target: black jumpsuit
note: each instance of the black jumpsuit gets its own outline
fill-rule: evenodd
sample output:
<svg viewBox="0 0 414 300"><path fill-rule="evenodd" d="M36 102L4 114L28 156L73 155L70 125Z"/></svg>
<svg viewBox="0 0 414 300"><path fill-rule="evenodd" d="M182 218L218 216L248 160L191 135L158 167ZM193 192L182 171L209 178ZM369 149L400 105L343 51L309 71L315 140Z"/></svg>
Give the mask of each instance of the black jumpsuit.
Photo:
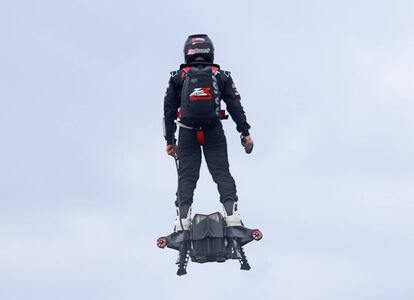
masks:
<svg viewBox="0 0 414 300"><path fill-rule="evenodd" d="M236 188L235 182L229 171L229 166L226 140L221 121L218 121L208 126L203 126L205 142L202 148L207 165L214 181L217 185L220 196L220 202L233 201L237 201ZM194 191L198 180L201 163L201 146L197 138L197 131L180 127L179 132L178 148L179 154L179 171L178 196L176 204L179 208L184 205L189 206L192 204ZM171 72L171 76L164 100L164 123L165 129L164 136L168 145L175 143L175 139L174 134L176 130L176 126L175 121L181 100L181 89L183 81L181 74L181 70L186 66L197 66L197 64L180 65L180 70ZM226 107L230 115L237 125L237 131L241 133L245 136L249 135L250 125L247 123L245 113L240 101L240 96L228 71L219 70L217 76L217 80L222 100L226 103Z"/></svg>

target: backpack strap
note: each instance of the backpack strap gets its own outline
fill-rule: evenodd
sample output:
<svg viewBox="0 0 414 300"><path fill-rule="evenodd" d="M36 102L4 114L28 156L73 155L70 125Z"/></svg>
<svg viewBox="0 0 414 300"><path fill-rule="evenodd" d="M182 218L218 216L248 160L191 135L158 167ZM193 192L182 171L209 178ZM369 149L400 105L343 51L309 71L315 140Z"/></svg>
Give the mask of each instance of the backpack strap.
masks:
<svg viewBox="0 0 414 300"><path fill-rule="evenodd" d="M192 66L186 66L181 69L181 78L184 79L187 75L191 67ZM216 75L217 75L220 69L219 68L217 65L212 65L211 68L213 74ZM175 76L178 71L174 71L173 73L172 71L171 74L174 77ZM174 72L174 76L173 75L173 74Z"/></svg>
<svg viewBox="0 0 414 300"><path fill-rule="evenodd" d="M191 67L189 66L182 68L181 71L181 78L184 79L187 75Z"/></svg>

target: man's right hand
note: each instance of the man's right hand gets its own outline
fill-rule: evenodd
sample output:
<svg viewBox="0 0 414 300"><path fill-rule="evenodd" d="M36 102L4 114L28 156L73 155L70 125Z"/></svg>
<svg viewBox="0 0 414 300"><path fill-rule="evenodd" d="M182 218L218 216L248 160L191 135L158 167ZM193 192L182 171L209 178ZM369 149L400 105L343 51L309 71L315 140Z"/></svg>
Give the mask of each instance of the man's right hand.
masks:
<svg viewBox="0 0 414 300"><path fill-rule="evenodd" d="M248 136L242 136L242 144L245 149L246 153L250 154L252 152L254 144L252 139L250 135Z"/></svg>
<svg viewBox="0 0 414 300"><path fill-rule="evenodd" d="M166 149L166 153L171 156L176 156L178 153L178 147L175 143L174 145L167 145Z"/></svg>

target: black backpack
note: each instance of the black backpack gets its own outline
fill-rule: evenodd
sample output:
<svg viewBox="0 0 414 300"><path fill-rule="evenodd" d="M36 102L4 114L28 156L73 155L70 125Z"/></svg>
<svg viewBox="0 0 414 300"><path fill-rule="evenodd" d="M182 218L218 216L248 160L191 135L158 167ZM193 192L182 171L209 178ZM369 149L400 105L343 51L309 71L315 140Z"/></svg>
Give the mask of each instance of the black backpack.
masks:
<svg viewBox="0 0 414 300"><path fill-rule="evenodd" d="M180 119L189 121L194 124L208 124L218 120L221 118L220 100L221 99L220 92L217 80L217 74L218 68L214 66L206 66L202 68L190 67L186 67L181 70L181 75L183 79L181 94L181 100Z"/></svg>

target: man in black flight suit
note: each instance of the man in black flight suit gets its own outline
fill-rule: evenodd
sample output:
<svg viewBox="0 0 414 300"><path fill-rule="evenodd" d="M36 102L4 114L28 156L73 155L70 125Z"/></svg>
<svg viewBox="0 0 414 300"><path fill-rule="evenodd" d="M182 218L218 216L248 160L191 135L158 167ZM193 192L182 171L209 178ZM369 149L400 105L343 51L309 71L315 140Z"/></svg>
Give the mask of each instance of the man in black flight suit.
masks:
<svg viewBox="0 0 414 300"><path fill-rule="evenodd" d="M226 140L221 121L224 116L223 112L220 108L220 101L223 100L230 115L236 124L237 131L241 133L243 145L247 153L250 153L253 147L253 142L249 133L250 125L247 123L245 113L241 104L239 94L229 72L221 70L219 66L213 63L214 59L214 47L210 38L206 34L189 35L184 47L185 64L181 65L178 71L171 72L171 76L164 100L164 136L167 143L166 154L178 157L179 161L178 174L179 178L176 205L178 209L175 231L188 230L191 222L191 207L201 165L201 146L209 170L218 188L221 202L225 210L225 219L227 226L242 226L236 203L238 200L235 182L229 171L229 166ZM180 127L179 132L178 146L176 145L175 132L178 125Z"/></svg>

